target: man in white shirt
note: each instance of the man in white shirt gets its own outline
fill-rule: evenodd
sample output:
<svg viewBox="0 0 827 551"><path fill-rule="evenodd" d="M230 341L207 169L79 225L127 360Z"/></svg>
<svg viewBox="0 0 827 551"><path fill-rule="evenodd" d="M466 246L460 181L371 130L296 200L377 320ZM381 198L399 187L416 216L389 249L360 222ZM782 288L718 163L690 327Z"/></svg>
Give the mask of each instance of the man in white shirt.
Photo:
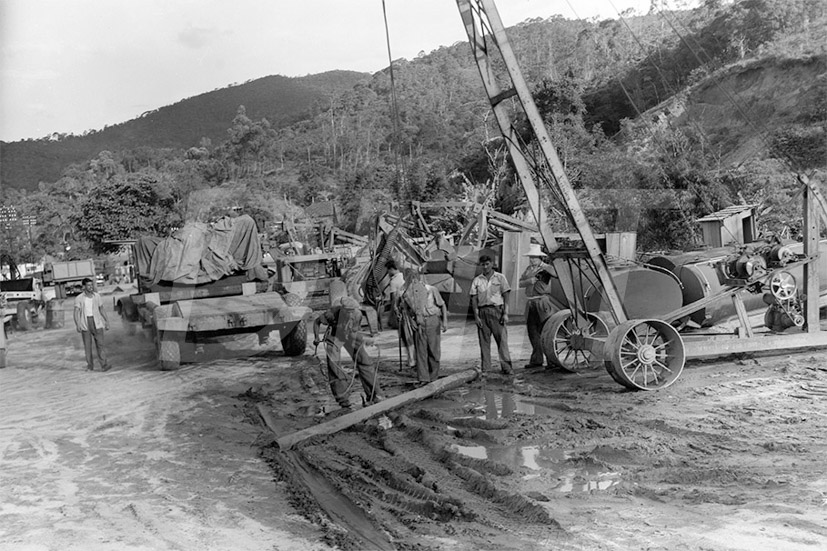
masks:
<svg viewBox="0 0 827 551"><path fill-rule="evenodd" d="M107 360L104 348L104 330L109 330L109 322L103 308L101 297L95 290L93 281L88 277L82 280L83 292L75 298L74 309L74 321L77 329L82 335L87 365L87 370L94 371L93 344L103 371L108 371L111 367Z"/></svg>
<svg viewBox="0 0 827 551"><path fill-rule="evenodd" d="M514 373L508 345L507 325L508 321L508 297L511 288L506 277L501 273L494 271L492 258L484 254L479 257L479 263L482 269L482 273L473 279L470 292L471 304L478 331L478 336L481 352L482 372L491 371L491 337L493 336L497 345L502 373L510 375Z"/></svg>

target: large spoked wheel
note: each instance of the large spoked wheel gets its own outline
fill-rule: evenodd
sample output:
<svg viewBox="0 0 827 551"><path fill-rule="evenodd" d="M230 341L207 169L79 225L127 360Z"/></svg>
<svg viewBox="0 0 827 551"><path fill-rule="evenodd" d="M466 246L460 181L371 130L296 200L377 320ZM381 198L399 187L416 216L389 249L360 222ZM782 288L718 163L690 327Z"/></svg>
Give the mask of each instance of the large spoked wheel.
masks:
<svg viewBox="0 0 827 551"><path fill-rule="evenodd" d="M603 358L594 353L586 347L585 337L605 339L608 335L608 328L605 322L598 316L592 313L586 313L587 326L578 328L571 311L567 309L553 314L545 323L541 336L543 349L549 361L570 372L577 372L592 368Z"/></svg>
<svg viewBox="0 0 827 551"><path fill-rule="evenodd" d="M663 321L655 320L632 320L620 324L610 332L605 345L606 368L614 379L622 385L635 390L654 390L667 387L676 381L681 374L685 361L685 352L683 342L676 329Z"/></svg>

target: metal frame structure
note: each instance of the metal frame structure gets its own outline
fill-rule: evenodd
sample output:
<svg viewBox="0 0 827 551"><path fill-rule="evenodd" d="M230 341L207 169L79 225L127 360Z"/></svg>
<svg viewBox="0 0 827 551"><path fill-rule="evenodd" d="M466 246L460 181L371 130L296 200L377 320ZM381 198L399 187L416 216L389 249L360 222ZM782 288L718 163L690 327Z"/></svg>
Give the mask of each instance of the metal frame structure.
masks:
<svg viewBox="0 0 827 551"><path fill-rule="evenodd" d="M812 183L799 176L804 188L804 255L799 261L805 271L802 298L803 332L792 334L758 334L752 329L740 294L768 287L776 270L729 285L720 293L685 306L659 319L630 320L607 263L565 172L521 72L493 0L456 0L484 87L544 243L570 307L559 312L546 321L543 332L544 347L554 361L572 372L587 367L594 359L602 360L608 372L619 384L635 390L653 390L669 386L679 377L687 357L717 356L741 352L781 350L813 346L827 346L827 331L819 331L818 237L819 215L816 209L817 202L823 211L820 215L827 220L827 203ZM672 323L714 301L732 299L741 325L735 337L681 336ZM580 236L583 248L563 249L552 233L541 200L541 190L557 199ZM591 273L609 309L608 317L588 312L574 288L575 267L578 274ZM512 116L527 121L531 136L525 140L512 121ZM540 154L533 153L526 142L540 148Z"/></svg>

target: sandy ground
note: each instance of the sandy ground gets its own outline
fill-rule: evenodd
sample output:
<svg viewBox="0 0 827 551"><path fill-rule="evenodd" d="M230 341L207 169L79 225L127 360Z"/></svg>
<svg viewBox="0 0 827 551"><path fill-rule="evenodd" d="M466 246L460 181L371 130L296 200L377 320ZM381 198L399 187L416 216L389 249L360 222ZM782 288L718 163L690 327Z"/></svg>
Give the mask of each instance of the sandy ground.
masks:
<svg viewBox="0 0 827 551"><path fill-rule="evenodd" d="M690 362L676 385L658 392L626 392L602 369L580 374L519 369L515 380L492 375L328 437L315 438L288 452L279 451L258 412L265 408L280 436L316 424L337 414L320 367L323 353L286 358L276 343L261 347L254 338L200 351L199 362L170 373L155 370L153 344L142 331L115 321L106 338L114 369L106 373L84 371L83 347L66 313L67 328L10 334L7 369L0 370L0 549L166 550L445 549L464 551L483 549L813 550L827 548L827 351L748 356L716 362ZM459 372L477 363L478 351L473 325L454 317L443 341L443 376ZM387 330L377 337L382 356L382 382L389 397L410 390L411 373L399 368L395 335ZM529 349L522 327L513 325L509 339L516 366L525 365ZM358 406L361 397L355 389L351 400Z"/></svg>

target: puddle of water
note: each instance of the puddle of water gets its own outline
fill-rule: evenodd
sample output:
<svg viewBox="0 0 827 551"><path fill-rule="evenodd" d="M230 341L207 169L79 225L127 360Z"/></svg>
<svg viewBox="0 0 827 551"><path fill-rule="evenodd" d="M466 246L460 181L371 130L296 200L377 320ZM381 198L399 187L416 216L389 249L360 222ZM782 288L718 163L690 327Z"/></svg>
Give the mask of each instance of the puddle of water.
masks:
<svg viewBox="0 0 827 551"><path fill-rule="evenodd" d="M516 414L535 415L554 415L559 413L549 408L528 402L525 398L517 394L504 393L478 389L467 389L467 391L460 391L460 396L465 400L471 403L471 408L478 417L487 419L510 418Z"/></svg>
<svg viewBox="0 0 827 551"><path fill-rule="evenodd" d="M607 490L621 481L620 473L608 470L602 465L590 459L570 462L573 452L540 444L503 446L487 446L479 445L469 446L456 444L449 447L452 451L471 458L494 461L508 466L518 472L525 468L533 471L522 476L526 480L539 477L542 471L552 472L557 478L557 483L550 489L562 493L575 493L596 490Z"/></svg>

